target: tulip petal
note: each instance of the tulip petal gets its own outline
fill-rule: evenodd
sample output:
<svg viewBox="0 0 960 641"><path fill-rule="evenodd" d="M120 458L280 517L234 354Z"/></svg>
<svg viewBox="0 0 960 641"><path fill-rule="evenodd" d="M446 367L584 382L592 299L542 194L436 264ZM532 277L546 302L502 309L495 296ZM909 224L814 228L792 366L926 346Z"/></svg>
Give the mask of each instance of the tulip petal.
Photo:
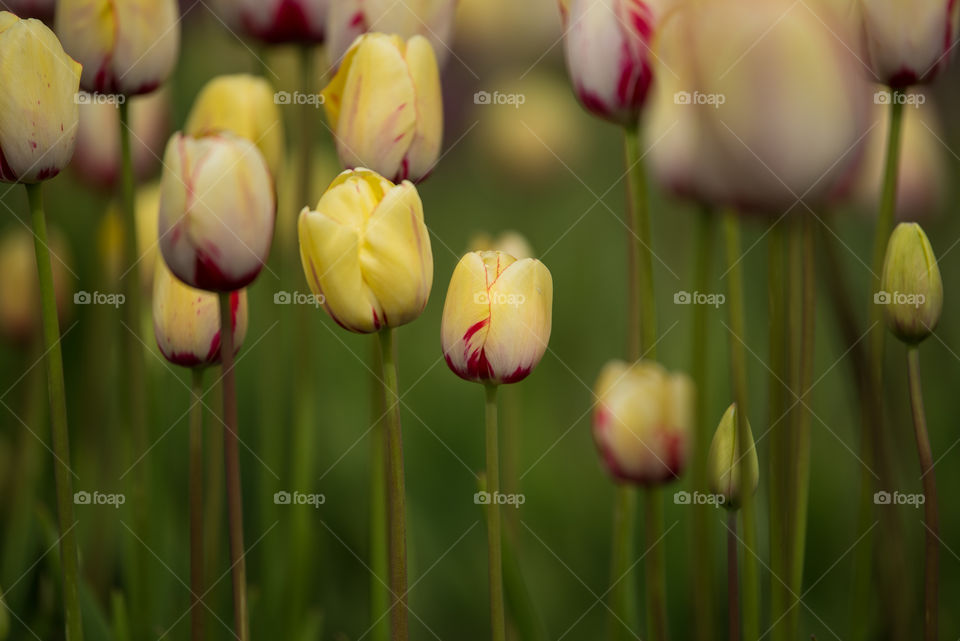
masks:
<svg viewBox="0 0 960 641"><path fill-rule="evenodd" d="M443 117L441 89L437 62L434 51L428 40L422 36L415 36L408 41L405 56L416 95L416 128L412 142L401 167L400 178L415 177L420 178L426 176L436 162L439 155L443 130Z"/></svg>
<svg viewBox="0 0 960 641"><path fill-rule="evenodd" d="M487 290L487 269L480 253L472 252L464 256L454 270L445 301L442 317L441 335L443 352L449 367L459 376L467 380L476 381L490 376L483 358L483 348L489 327L490 316L489 305L485 298Z"/></svg>

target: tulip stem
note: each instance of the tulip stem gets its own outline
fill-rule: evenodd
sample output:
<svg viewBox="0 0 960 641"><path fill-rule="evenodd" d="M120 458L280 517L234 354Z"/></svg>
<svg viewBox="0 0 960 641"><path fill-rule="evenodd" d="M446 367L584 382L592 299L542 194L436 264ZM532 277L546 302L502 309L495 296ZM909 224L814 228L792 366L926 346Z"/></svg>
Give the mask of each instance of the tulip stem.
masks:
<svg viewBox="0 0 960 641"><path fill-rule="evenodd" d="M653 259L646 176L639 148L638 128L632 127L625 130L625 152L629 183L628 197L631 213L628 226L631 251L629 264L631 288L630 303L631 338L630 345L631 359L646 358L655 358L656 329L656 313L652 265Z"/></svg>
<svg viewBox="0 0 960 641"><path fill-rule="evenodd" d="M925 542L925 594L924 635L925 641L938 641L938 566L939 544L939 516L937 502L937 493L932 454L927 429L922 393L918 346L912 344L907 350L908 379L912 414L922 475L924 494Z"/></svg>
<svg viewBox="0 0 960 641"><path fill-rule="evenodd" d="M497 497L499 493L499 457L497 411L497 385L488 383L485 387L486 411L486 487L490 500L487 506L488 516L488 563L491 623L491 637L493 641L506 641L503 588L503 577L501 527L501 516Z"/></svg>
<svg viewBox="0 0 960 641"><path fill-rule="evenodd" d="M728 517L727 554L728 568L728 613L729 641L736 641L740 640L738 562L737 557L738 553L737 526L736 511L730 510Z"/></svg>
<svg viewBox="0 0 960 641"><path fill-rule="evenodd" d="M632 572L636 514L637 494L636 489L630 485L617 485L613 515L613 534L611 568L611 579L613 587L611 591L611 613L609 623L609 631L612 641L626 640L633 637L637 622L636 604L637 600L636 587Z"/></svg>
<svg viewBox="0 0 960 641"><path fill-rule="evenodd" d="M51 408L52 448L55 460L54 467L58 518L61 533L60 546L67 639L71 641L82 641L83 636L79 591L78 547L73 510L72 470L70 466L70 454L64 376L59 324L43 203L41 183L25 184L31 210L35 251L42 298L42 317L48 390Z"/></svg>
<svg viewBox="0 0 960 641"><path fill-rule="evenodd" d="M386 436L383 419L387 408L387 401L379 377L376 373L382 370L378 341L374 339L371 343L371 365L370 388L375 422L373 426L370 451L370 562L372 573L370 587L371 621L376 622L371 633L372 641L386 641L389 637L389 621L385 616L389 609L390 598L387 587L388 575L388 546L386 480L388 462L386 456Z"/></svg>
<svg viewBox="0 0 960 641"><path fill-rule="evenodd" d="M201 401L203 394L203 369L198 367L192 370L191 403L189 425L189 494L190 516L190 560L191 594L191 641L201 641L203 637L203 625L206 611L200 606L204 588L204 543L203 520L204 516L203 499L203 446L202 421L203 405Z"/></svg>
<svg viewBox="0 0 960 641"><path fill-rule="evenodd" d="M746 352L745 347L744 286L743 282L740 222L736 212L728 211L725 216L726 257L728 266L729 317L732 336L730 342L730 363L734 398L737 405L737 441L744 446L752 440L749 433L748 414ZM744 639L753 640L759 638L759 587L756 560L756 538L753 495L746 493L742 498L740 511L743 527L743 544L747 551L743 556L743 583L742 598ZM749 466L750 458L747 453L738 451L741 479L751 478Z"/></svg>
<svg viewBox="0 0 960 641"><path fill-rule="evenodd" d="M404 471L401 424L400 420L397 365L394 350L394 330L388 327L379 332L381 362L383 369L383 382L388 415L387 425L387 499L389 534L388 538L390 587L393 599L390 611L391 615L392 641L406 641L408 637L407 592L406 521Z"/></svg>
<svg viewBox="0 0 960 641"><path fill-rule="evenodd" d="M234 631L240 641L249 641L250 637L247 598L245 551L244 547L241 480L239 461L239 444L234 362L233 314L230 292L220 292L219 297L221 328L221 346L220 350L222 367L224 442L224 455L227 497L234 612Z"/></svg>

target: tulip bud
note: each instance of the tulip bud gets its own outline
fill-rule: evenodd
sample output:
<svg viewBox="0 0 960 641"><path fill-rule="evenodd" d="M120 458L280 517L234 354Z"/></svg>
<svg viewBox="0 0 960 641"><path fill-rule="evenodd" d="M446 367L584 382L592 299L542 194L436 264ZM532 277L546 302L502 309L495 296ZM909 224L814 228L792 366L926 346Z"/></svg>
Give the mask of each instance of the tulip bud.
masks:
<svg viewBox="0 0 960 641"><path fill-rule="evenodd" d="M301 257L304 271L311 288L333 320L350 332L368 333L409 323L420 315L426 304L432 287L433 261L428 231L424 222L422 203L414 185L407 180L397 186L368 169L346 170L333 181L312 212L307 206L301 211L298 224Z"/></svg>
<svg viewBox="0 0 960 641"><path fill-rule="evenodd" d="M737 422L737 407L734 402L728 408L721 419L713 438L707 460L707 478L712 492L724 497L723 507L734 510L739 509L743 499L751 497L757 489L759 480L759 466L757 453L752 433L748 421L747 428L748 442L743 454L746 458L747 479L745 483L741 482L742 461L740 456L739 433ZM744 495L743 487L747 488Z"/></svg>
<svg viewBox="0 0 960 641"><path fill-rule="evenodd" d="M334 78L322 92L326 114L334 132L341 163L348 168L366 167L397 182L404 179L419 181L427 175L438 158L443 130L443 114L438 67L430 42L421 36L415 36L406 41L397 36L374 33L361 36L348 50Z"/></svg>
<svg viewBox="0 0 960 641"><path fill-rule="evenodd" d="M621 361L611 361L603 367L595 387L596 404L593 416L593 434L595 442L611 475L619 481L647 485L658 485L679 477L685 467L692 437L694 383L685 375L669 373L656 362L641 360L632 365Z"/></svg>
<svg viewBox="0 0 960 641"><path fill-rule="evenodd" d="M608 2L596 2L592 0L561 0L561 13L565 28L564 45L567 69L577 96L584 107L595 115L620 125L633 126L637 124L653 78L651 59L651 40L654 29L655 15L650 3L640 0L612 0Z"/></svg>
<svg viewBox="0 0 960 641"><path fill-rule="evenodd" d="M881 281L881 291L875 294L875 303L884 305L885 315L888 327L901 341L911 345L920 343L934 331L940 319L943 300L943 286L937 261L928 239L921 227L915 223L900 223L894 230L888 242Z"/></svg>
<svg viewBox="0 0 960 641"><path fill-rule="evenodd" d="M330 0L216 0L215 5L217 11L231 28L268 44L298 43L303 44L321 44L325 37L325 24Z"/></svg>
<svg viewBox="0 0 960 641"><path fill-rule="evenodd" d="M517 259L533 258L534 254L533 248L521 233L511 230L503 232L495 238L486 233L478 233L471 238L469 245L470 252L478 252L498 251Z"/></svg>
<svg viewBox="0 0 960 641"><path fill-rule="evenodd" d="M217 364L220 360L220 336L221 322L218 295L189 287L174 276L161 257L157 257L153 293L153 309L154 329L158 347L166 359L174 364L186 367L204 367ZM235 353L240 349L247 331L248 321L247 293L244 289L230 292L231 317Z"/></svg>
<svg viewBox="0 0 960 641"><path fill-rule="evenodd" d="M159 215L159 234L161 251L172 272L181 280L194 287L211 291L230 291L243 288L254 280L264 265L271 247L276 209L274 188L266 161L254 144L231 133L214 134L195 138L176 132L168 144L164 158Z"/></svg>
<svg viewBox="0 0 960 641"><path fill-rule="evenodd" d="M80 85L89 92L134 95L151 92L167 79L174 67L178 57L180 41L180 18L177 1L173 0L59 0L56 15L56 30L66 50L84 65Z"/></svg>
<svg viewBox="0 0 960 641"><path fill-rule="evenodd" d="M927 82L948 65L950 50L954 47L958 24L958 4L953 0L859 0L867 61L876 80L895 88L901 89L913 84Z"/></svg>
<svg viewBox="0 0 960 641"><path fill-rule="evenodd" d="M517 382L525 378L540 361L547 347L551 331L553 286L551 273L540 261L529 258L520 260L501 252L469 252L462 257L452 275L443 309L441 335L444 357L451 370L467 381L501 384Z"/></svg>
<svg viewBox="0 0 960 641"><path fill-rule="evenodd" d="M184 133L196 136L229 131L252 142L261 150L274 178L279 175L284 153L284 136L279 109L275 101L275 92L269 83L262 78L246 74L218 76L207 83L196 98L187 120Z"/></svg>
<svg viewBox="0 0 960 641"><path fill-rule="evenodd" d="M0 14L0 182L34 183L54 177L68 164L73 154L78 120L76 97L81 71L81 66L66 54L53 32L37 19L22 20L4 10Z"/></svg>

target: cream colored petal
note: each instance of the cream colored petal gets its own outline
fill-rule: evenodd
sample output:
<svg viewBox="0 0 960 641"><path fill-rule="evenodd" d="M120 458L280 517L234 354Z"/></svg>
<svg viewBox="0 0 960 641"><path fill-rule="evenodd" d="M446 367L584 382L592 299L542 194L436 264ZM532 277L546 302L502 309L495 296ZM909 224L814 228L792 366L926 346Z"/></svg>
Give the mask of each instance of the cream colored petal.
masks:
<svg viewBox="0 0 960 641"><path fill-rule="evenodd" d="M113 86L104 86L105 82L112 84L113 74L108 65L116 44L117 20L113 3L109 0L58 0L55 21L57 34L63 44L64 49L83 66L81 85L86 91L113 91Z"/></svg>
<svg viewBox="0 0 960 641"><path fill-rule="evenodd" d="M116 43L110 63L116 82L116 87L119 92L130 95L152 91L169 77L177 61L180 43L180 20L178 3L174 0L126 0L114 3L118 28Z"/></svg>
<svg viewBox="0 0 960 641"><path fill-rule="evenodd" d="M436 162L440 152L443 130L443 106L438 66L434 51L429 41L422 36L415 36L408 41L405 56L414 87L416 106L416 119L415 132L406 157L406 163L401 170L401 176L417 180L425 176L432 168Z"/></svg>
<svg viewBox="0 0 960 641"><path fill-rule="evenodd" d="M483 356L483 346L488 332L490 316L489 304L486 298L487 282L487 269L480 253L470 252L462 257L452 275L444 303L441 330L442 349L447 363L456 374L468 380L478 380L489 377Z"/></svg>

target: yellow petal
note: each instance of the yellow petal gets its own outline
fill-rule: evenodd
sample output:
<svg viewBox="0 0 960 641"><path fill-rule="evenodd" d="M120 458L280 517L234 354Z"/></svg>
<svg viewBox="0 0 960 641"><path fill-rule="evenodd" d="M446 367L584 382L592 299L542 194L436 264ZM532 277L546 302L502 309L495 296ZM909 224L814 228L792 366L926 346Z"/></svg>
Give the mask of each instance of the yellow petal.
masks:
<svg viewBox="0 0 960 641"><path fill-rule="evenodd" d="M442 350L447 363L456 374L467 380L481 380L480 366L483 346L487 333L490 319L489 306L484 297L487 286L487 270L480 252L470 252L463 256L452 274L443 309L441 331Z"/></svg>
<svg viewBox="0 0 960 641"><path fill-rule="evenodd" d="M414 136L407 154L407 165L402 168L404 178L409 177L418 179L426 175L437 161L440 151L443 129L443 108L438 66L432 46L424 36L415 36L407 42L405 58L413 81L416 103L416 126Z"/></svg>
<svg viewBox="0 0 960 641"><path fill-rule="evenodd" d="M83 65L81 84L87 91L113 91L112 87L104 83L112 84L113 73L109 66L110 57L115 47L117 32L117 19L114 4L109 0L58 0L55 20L57 33L66 51Z"/></svg>

